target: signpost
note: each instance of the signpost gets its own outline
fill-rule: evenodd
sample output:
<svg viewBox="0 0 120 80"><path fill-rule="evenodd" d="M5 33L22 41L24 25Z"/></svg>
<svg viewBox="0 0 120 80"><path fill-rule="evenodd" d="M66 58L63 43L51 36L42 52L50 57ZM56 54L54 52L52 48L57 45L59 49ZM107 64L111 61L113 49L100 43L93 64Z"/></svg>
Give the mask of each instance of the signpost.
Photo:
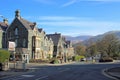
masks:
<svg viewBox="0 0 120 80"><path fill-rule="evenodd" d="M9 46L8 47L9 51L15 51L15 42L9 41Z"/></svg>
<svg viewBox="0 0 120 80"><path fill-rule="evenodd" d="M8 48L9 51L13 52L14 65L14 69L15 67L15 42L11 41L9 41Z"/></svg>

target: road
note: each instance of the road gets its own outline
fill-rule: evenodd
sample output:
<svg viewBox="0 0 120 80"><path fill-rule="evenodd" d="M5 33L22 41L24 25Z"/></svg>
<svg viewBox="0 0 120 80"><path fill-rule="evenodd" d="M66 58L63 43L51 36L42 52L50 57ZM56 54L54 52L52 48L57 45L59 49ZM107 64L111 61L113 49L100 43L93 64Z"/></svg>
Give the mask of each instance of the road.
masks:
<svg viewBox="0 0 120 80"><path fill-rule="evenodd" d="M12 76L7 78L1 79L4 80L113 80L103 75L102 70L107 68L116 67L120 66L120 64L116 63L117 64L113 63L115 64L111 63L113 64L87 64L75 63L73 64L54 66L53 65L51 66L47 65L49 66L39 66L31 68L35 70L34 71L30 73L25 74L17 75L13 77Z"/></svg>

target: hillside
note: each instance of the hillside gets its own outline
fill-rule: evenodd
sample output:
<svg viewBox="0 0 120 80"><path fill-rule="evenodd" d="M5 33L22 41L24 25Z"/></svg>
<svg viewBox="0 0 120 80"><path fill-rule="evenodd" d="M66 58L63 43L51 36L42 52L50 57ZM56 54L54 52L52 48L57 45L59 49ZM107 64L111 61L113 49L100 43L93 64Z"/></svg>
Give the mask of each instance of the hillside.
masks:
<svg viewBox="0 0 120 80"><path fill-rule="evenodd" d="M78 36L74 37L70 36L65 36L66 40L68 40L72 41L73 45L75 43L83 42L81 41L87 40L93 37L94 36L83 35L85 36Z"/></svg>
<svg viewBox="0 0 120 80"><path fill-rule="evenodd" d="M102 39L103 37L109 34L115 35L116 37L120 39L120 31L110 31L108 32L107 32L103 34L95 36L89 39L82 42L82 44L87 45L92 42L95 42Z"/></svg>

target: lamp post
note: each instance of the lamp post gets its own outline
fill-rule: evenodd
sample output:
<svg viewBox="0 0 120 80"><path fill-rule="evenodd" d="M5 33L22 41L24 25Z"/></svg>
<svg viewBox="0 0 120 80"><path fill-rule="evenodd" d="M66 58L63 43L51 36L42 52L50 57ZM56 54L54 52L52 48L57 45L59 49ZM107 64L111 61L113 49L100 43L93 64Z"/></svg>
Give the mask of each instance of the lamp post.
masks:
<svg viewBox="0 0 120 80"><path fill-rule="evenodd" d="M15 55L15 51L13 51L13 55L14 63L14 70L16 67L15 61L16 63Z"/></svg>

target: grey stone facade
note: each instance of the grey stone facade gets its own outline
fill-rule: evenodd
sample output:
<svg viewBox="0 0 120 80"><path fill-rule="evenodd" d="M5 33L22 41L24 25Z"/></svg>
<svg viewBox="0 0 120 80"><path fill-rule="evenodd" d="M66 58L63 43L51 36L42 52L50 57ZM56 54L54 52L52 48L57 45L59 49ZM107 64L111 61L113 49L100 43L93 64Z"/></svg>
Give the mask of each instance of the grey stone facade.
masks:
<svg viewBox="0 0 120 80"><path fill-rule="evenodd" d="M6 48L7 47L6 40L6 30L8 27L8 20L6 19L4 19L3 22L0 22L0 48Z"/></svg>
<svg viewBox="0 0 120 80"><path fill-rule="evenodd" d="M53 34L48 34L47 36L52 39L54 44L53 57L57 57L56 58L60 59L65 62L69 59L67 58L70 58L74 56L74 50L70 41L66 41L65 37L63 37L60 33L57 33Z"/></svg>
<svg viewBox="0 0 120 80"><path fill-rule="evenodd" d="M73 48L70 42L70 40L68 43L62 35L57 33L53 34L47 34L46 36L45 30L44 32L42 28L38 28L37 24L34 22L32 22L28 21L21 17L20 12L19 10L15 11L15 17L11 24L8 27L7 25L7 29L4 31L6 36L2 37L1 33L0 36L1 37L0 41L2 41L2 39L6 39L4 41L6 42L0 42L6 45L4 47L8 48L9 42L9 41L14 42L15 42L15 57L19 59L19 60L23 60L24 59L27 57L27 59L51 59L53 57L59 58L63 60L66 60L67 58L67 56L73 56L74 52ZM0 27L0 31L2 34L2 30ZM0 47L2 48L2 46L0 43Z"/></svg>
<svg viewBox="0 0 120 80"><path fill-rule="evenodd" d="M36 26L34 25L36 24L27 21L22 18L21 19L20 12L18 11L16 11L15 19L14 19L8 28L6 32L7 36L7 42L9 46L9 41L15 42L15 46L16 44L15 48L16 56L20 59L22 59L22 56L20 55L25 54L31 54L27 52L31 52L28 50L32 50L28 48L30 47L28 46L29 44L29 31L33 29L32 27ZM28 56L31 58L31 55Z"/></svg>

